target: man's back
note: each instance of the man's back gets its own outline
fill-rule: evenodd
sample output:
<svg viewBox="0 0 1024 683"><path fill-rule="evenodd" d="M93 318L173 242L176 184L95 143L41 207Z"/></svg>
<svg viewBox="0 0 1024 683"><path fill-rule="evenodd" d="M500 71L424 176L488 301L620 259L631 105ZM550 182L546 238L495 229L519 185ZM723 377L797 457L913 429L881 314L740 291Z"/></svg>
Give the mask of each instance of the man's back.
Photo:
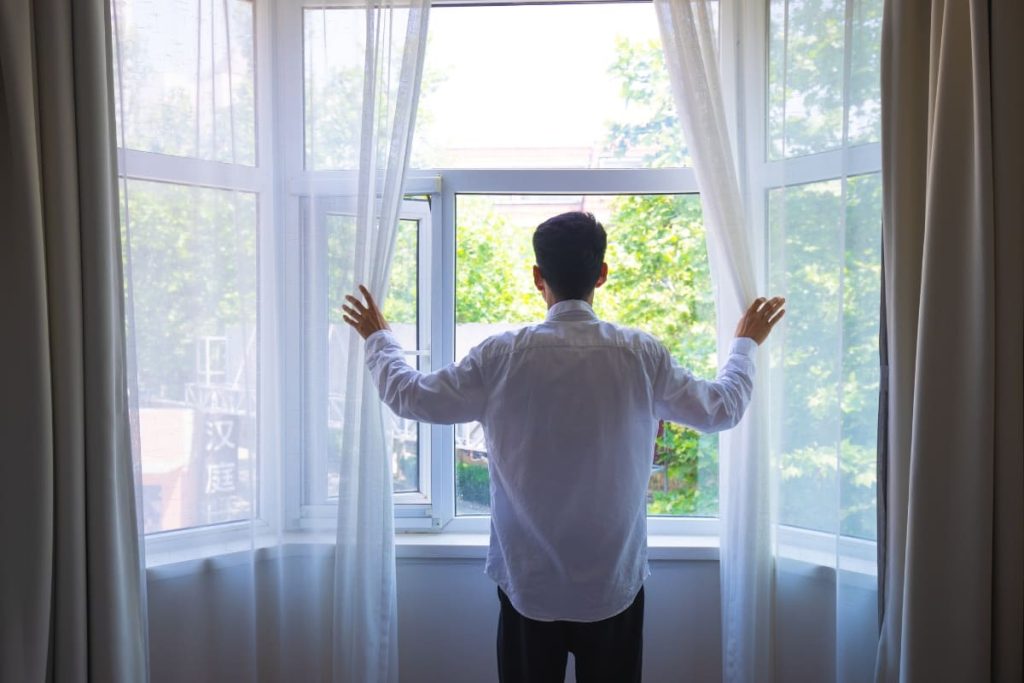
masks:
<svg viewBox="0 0 1024 683"><path fill-rule="evenodd" d="M657 351L650 336L597 320L587 303L575 299L554 305L546 322L487 340L480 352L484 383L491 387L482 420L487 438L492 486L492 538L486 569L520 613L532 619L594 621L609 617L627 608L647 575L645 498L657 425L653 403L653 379L656 375Z"/></svg>

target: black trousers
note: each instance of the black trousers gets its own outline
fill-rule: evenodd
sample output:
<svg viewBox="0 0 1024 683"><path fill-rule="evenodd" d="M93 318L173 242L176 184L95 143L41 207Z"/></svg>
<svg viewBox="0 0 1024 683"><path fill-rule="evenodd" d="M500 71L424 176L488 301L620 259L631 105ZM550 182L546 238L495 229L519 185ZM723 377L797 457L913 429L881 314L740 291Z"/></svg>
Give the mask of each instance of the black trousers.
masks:
<svg viewBox="0 0 1024 683"><path fill-rule="evenodd" d="M530 619L517 612L504 592L499 588L500 611L497 640L497 652L500 683L560 683L564 682L568 652L574 654L577 683L640 683L642 666L644 592L642 586L632 604L623 612L604 620L586 623L565 621L542 622Z"/></svg>

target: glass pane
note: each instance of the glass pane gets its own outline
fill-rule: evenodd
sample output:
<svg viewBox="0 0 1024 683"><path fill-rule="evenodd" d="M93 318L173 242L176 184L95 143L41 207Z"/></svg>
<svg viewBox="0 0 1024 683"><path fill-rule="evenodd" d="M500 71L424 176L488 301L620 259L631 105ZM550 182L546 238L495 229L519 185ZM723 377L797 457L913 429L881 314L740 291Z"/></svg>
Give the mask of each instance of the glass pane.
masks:
<svg viewBox="0 0 1024 683"><path fill-rule="evenodd" d="M845 14L845 0L772 0L770 19L769 64L774 67L769 69L769 100L772 106L769 148L774 158L798 156L828 150L841 145L842 138ZM780 65L778 52L784 50Z"/></svg>
<svg viewBox="0 0 1024 683"><path fill-rule="evenodd" d="M882 8L882 0L853 0L853 11L851 31L851 39L848 126L847 136L850 144L880 142L880 118L881 110L880 79Z"/></svg>
<svg viewBox="0 0 1024 683"><path fill-rule="evenodd" d="M358 167L360 123L361 119L365 33L365 12L359 9L304 9L304 108L305 164L307 168L328 168L353 169Z"/></svg>
<svg viewBox="0 0 1024 683"><path fill-rule="evenodd" d="M845 231L843 289L842 433L840 460L840 533L874 540L877 532L876 504L877 442L879 375L879 320L881 289L881 234L882 190L880 173L850 177L846 182Z"/></svg>
<svg viewBox="0 0 1024 683"><path fill-rule="evenodd" d="M880 89L879 77L882 0L771 0L769 12L768 99L768 155L771 160L817 153L837 148L844 142L844 100L846 96L846 143L855 144L879 141ZM849 66L849 83L843 83ZM847 35L850 39L849 50L845 50ZM847 18L847 3L852 11Z"/></svg>
<svg viewBox="0 0 1024 683"><path fill-rule="evenodd" d="M256 164L255 141L253 5L247 0L199 0L192 2L153 0L115 0L115 90L119 131L127 148L171 155L250 165Z"/></svg>
<svg viewBox="0 0 1024 683"><path fill-rule="evenodd" d="M878 330L880 283L880 182L877 174L841 180L832 180L772 190L769 194L771 292L787 296L787 317L773 348L776 381L771 410L776 441L773 445L779 469L779 517L784 524L873 538L875 534L875 483L878 375Z"/></svg>
<svg viewBox="0 0 1024 683"><path fill-rule="evenodd" d="M367 13L363 8L321 8L303 10L304 162L307 169L357 169L359 161L362 117ZM377 129L389 129L394 120L401 74L402 53L409 15L409 9L389 5L387 11L380 12L378 29L385 37L387 55L382 61L391 73L378 75ZM387 144L377 144L378 166L383 169L388 148Z"/></svg>
<svg viewBox="0 0 1024 683"><path fill-rule="evenodd" d="M609 281L595 295L595 312L603 319L646 330L663 341L675 357L702 376L713 376L716 368L714 303L708 267L700 202L698 195L544 196L508 195L458 195L456 201L456 355L459 360L474 346L492 334L542 321L547 310L532 281L533 254L531 240L534 227L549 217L568 210L591 210L608 230ZM652 457L652 476L648 496L649 514L717 515L717 436L704 436L675 425L667 425ZM486 447L479 423L455 426L457 514L484 514L489 510L489 484Z"/></svg>
<svg viewBox="0 0 1024 683"><path fill-rule="evenodd" d="M525 168L660 167L686 165L687 159L665 68L654 7L649 3L437 7L431 10L429 36L412 161L417 168Z"/></svg>
<svg viewBox="0 0 1024 683"><path fill-rule="evenodd" d="M767 142L769 159L777 159L785 157L785 147L784 149L786 114L785 100L786 94L785 84L786 66L786 2L782 0L772 0L769 5L769 21L767 79Z"/></svg>
<svg viewBox="0 0 1024 683"><path fill-rule="evenodd" d="M143 484L144 529L149 533L252 518L258 476L256 430L257 207L255 194L134 180L122 187L122 235L130 357L137 363L138 424Z"/></svg>
<svg viewBox="0 0 1024 683"><path fill-rule="evenodd" d="M327 397L326 488L328 497L338 496L343 433L344 408L348 351L353 332L343 319L341 308L345 295L353 292L358 284L353 281L355 217L349 214L328 212L326 216L327 286L328 323L327 346L328 379ZM417 348L418 242L419 221L401 219L397 236L389 293L383 304L383 312L403 348L410 351ZM397 417L385 408L388 429L392 443L392 471L394 492L419 491L419 426L416 422ZM409 355L409 361L418 368L418 357Z"/></svg>

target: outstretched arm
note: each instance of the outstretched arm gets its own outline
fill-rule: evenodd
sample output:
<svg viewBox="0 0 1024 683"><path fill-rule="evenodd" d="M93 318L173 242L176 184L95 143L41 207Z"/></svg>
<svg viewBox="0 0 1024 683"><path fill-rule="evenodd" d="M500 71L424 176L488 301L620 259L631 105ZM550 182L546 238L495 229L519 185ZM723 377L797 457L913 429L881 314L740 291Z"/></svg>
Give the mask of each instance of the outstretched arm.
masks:
<svg viewBox="0 0 1024 683"><path fill-rule="evenodd" d="M754 357L757 346L763 342L784 314L784 299L776 297L769 300L757 298L738 322L729 358L714 380L697 379L687 370L676 363L665 349L655 385L655 403L656 417L685 424L705 432L713 432L731 428L740 421L750 401L755 370Z"/></svg>
<svg viewBox="0 0 1024 683"><path fill-rule="evenodd" d="M366 341L366 362L381 399L400 417L431 423L448 424L478 420L482 417L486 396L480 371L478 351L474 349L464 360L433 373L421 373L407 363L402 349L369 291L361 284L359 288L366 303L350 295L345 297L349 305L343 305L344 318Z"/></svg>

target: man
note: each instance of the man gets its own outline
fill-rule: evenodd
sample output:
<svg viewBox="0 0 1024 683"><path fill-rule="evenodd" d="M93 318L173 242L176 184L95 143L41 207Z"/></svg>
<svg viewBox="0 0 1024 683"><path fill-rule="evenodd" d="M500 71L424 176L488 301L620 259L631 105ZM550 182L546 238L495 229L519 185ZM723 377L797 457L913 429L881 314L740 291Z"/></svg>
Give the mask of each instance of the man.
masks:
<svg viewBox="0 0 1024 683"><path fill-rule="evenodd" d="M784 315L783 298L757 299L739 321L729 360L714 381L700 380L674 362L663 345L648 334L598 320L591 307L595 291L607 280L606 233L589 213L569 212L544 221L533 234L535 284L549 307L545 322L494 336L472 349L464 360L435 373L423 374L410 367L369 291L360 286L365 302L348 295L343 318L366 339L367 363L383 401L401 417L435 423L482 422L487 442L491 484L491 536L486 572L497 584L500 606L497 646L499 677L503 683L563 681L568 651L575 655L577 681L641 681L643 582L649 573L646 558L646 498L654 441L660 419L678 422L706 432L730 428L740 421L751 396L755 349Z"/></svg>

